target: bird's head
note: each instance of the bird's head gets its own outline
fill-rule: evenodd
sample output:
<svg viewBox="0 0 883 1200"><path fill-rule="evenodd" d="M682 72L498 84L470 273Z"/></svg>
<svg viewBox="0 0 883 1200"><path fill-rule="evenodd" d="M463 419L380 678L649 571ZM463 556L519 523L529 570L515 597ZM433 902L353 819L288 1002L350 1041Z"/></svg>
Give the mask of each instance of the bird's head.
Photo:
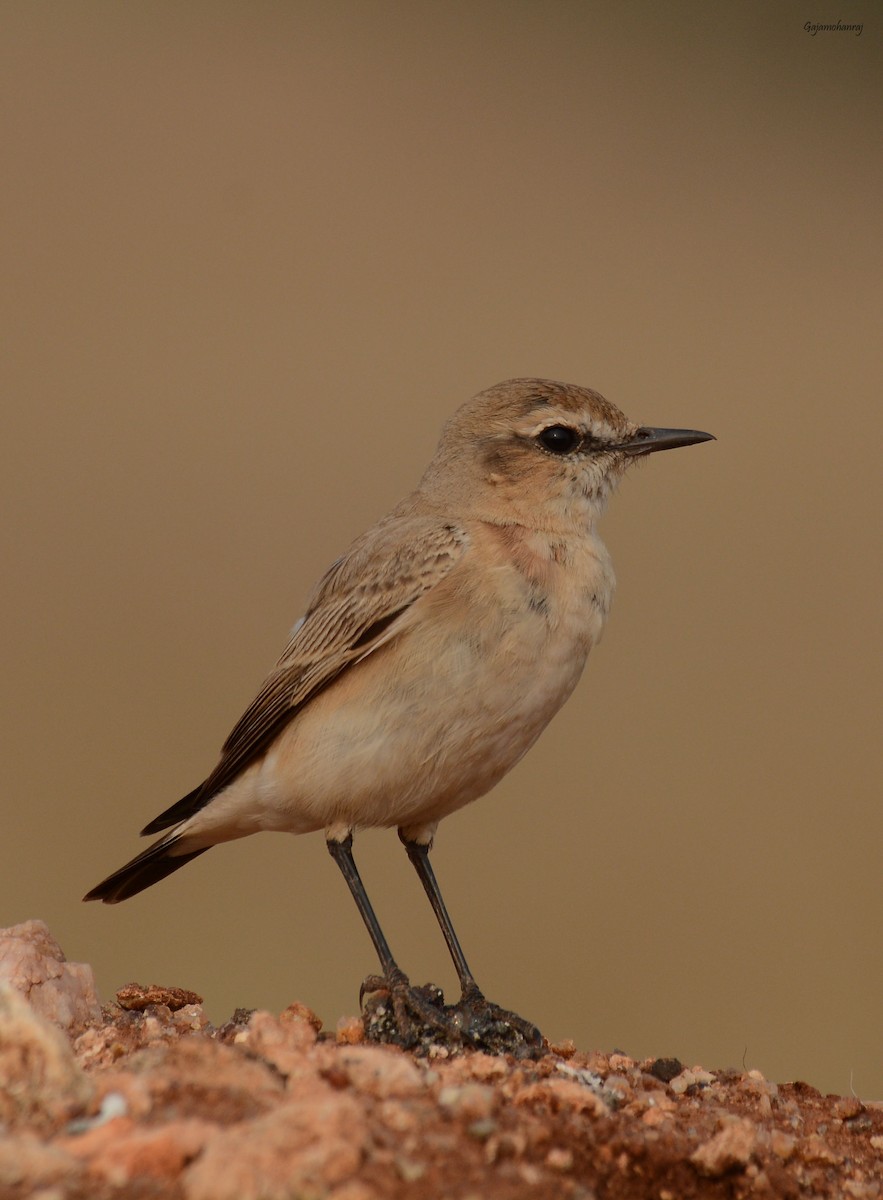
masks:
<svg viewBox="0 0 883 1200"><path fill-rule="evenodd" d="M637 459L657 451L714 439L701 431L638 426L605 398L591 389L544 379L524 378L505 381L477 395L460 407L444 428L438 449L421 483L421 491L439 500L462 498L469 514L502 523L511 521L540 528L556 528L575 523L583 526L597 518L626 468Z"/></svg>

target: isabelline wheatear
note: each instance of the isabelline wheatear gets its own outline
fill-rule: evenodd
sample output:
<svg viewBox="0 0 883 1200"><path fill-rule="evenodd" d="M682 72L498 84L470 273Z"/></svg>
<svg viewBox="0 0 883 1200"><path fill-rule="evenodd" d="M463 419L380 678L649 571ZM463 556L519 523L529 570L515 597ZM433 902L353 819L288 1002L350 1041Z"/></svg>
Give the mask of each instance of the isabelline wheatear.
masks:
<svg viewBox="0 0 883 1200"><path fill-rule="evenodd" d="M148 824L142 833L168 832L84 897L114 903L132 897L216 844L265 830L301 833L323 830L374 943L384 975L368 984L388 990L400 1040L413 1043L415 1023L446 1029L466 1044L489 1045L488 1029L509 1030L512 1047L525 1049L542 1041L534 1026L484 1000L460 948L428 858L439 820L490 790L522 757L573 690L606 619L615 584L610 559L594 527L627 465L646 454L712 439L706 432L637 426L594 390L529 377L500 383L465 403L446 424L436 453L415 490L349 548L321 578L276 667L225 742L218 763L202 784ZM351 852L355 829L395 826L428 896L458 973L462 991L460 1003L445 1008L411 985L396 963L365 892Z"/></svg>

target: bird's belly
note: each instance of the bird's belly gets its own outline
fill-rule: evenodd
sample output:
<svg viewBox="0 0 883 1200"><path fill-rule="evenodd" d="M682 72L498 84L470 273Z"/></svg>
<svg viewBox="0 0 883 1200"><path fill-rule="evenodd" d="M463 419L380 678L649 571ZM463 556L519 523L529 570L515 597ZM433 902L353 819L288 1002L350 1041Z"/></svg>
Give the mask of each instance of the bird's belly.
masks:
<svg viewBox="0 0 883 1200"><path fill-rule="evenodd" d="M340 824L351 826L388 826L435 821L485 793L518 761L573 690L597 631L576 620L551 630L545 617L537 616L508 630L476 631L465 622L454 635L421 627L373 653L314 699L273 744L260 767L260 789L266 804L263 828L300 830Z"/></svg>

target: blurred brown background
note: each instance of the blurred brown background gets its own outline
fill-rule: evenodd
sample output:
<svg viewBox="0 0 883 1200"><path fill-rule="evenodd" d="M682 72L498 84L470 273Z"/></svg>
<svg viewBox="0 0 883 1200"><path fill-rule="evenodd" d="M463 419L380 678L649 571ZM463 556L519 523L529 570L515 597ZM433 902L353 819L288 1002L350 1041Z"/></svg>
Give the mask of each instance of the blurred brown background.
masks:
<svg viewBox="0 0 883 1200"><path fill-rule="evenodd" d="M256 838L219 849L119 909L80 905L81 893L139 849L138 828L199 781L282 645L318 572L416 481L451 410L473 392L511 375L541 374L594 386L642 422L711 429L718 443L658 457L625 481L603 527L620 579L612 620L576 694L525 761L491 795L442 825L434 861L468 955L488 994L581 1046L674 1055L712 1067L742 1064L870 1098L883 1096L878 661L880 382L880 30L865 4L863 35L807 35L805 20L864 19L821 4L451 2L29 3L0 8L3 166L3 593L4 781L0 924L44 917L71 957L94 962L105 998L130 978L198 989L217 1020L239 1005L280 1008L297 997L331 1021L356 1009L359 981L376 966L369 941L321 838ZM401 962L418 980L455 981L428 906L393 833L370 833L356 847L370 893Z"/></svg>

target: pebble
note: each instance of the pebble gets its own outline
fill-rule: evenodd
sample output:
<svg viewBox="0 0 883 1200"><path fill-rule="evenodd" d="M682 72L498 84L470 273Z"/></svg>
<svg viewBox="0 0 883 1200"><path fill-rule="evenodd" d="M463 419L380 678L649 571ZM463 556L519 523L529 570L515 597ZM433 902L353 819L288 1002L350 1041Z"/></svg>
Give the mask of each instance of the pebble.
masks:
<svg viewBox="0 0 883 1200"><path fill-rule="evenodd" d="M716 1134L693 1153L690 1160L700 1173L712 1177L719 1176L736 1167L744 1167L748 1162L753 1152L756 1141L756 1130L754 1124L746 1118L736 1118L729 1122Z"/></svg>
<svg viewBox="0 0 883 1200"><path fill-rule="evenodd" d="M383 1099L393 1096L414 1096L425 1089L424 1076L413 1060L402 1052L392 1048L364 1045L342 1050L339 1056L339 1063L353 1087L378 1099Z"/></svg>

